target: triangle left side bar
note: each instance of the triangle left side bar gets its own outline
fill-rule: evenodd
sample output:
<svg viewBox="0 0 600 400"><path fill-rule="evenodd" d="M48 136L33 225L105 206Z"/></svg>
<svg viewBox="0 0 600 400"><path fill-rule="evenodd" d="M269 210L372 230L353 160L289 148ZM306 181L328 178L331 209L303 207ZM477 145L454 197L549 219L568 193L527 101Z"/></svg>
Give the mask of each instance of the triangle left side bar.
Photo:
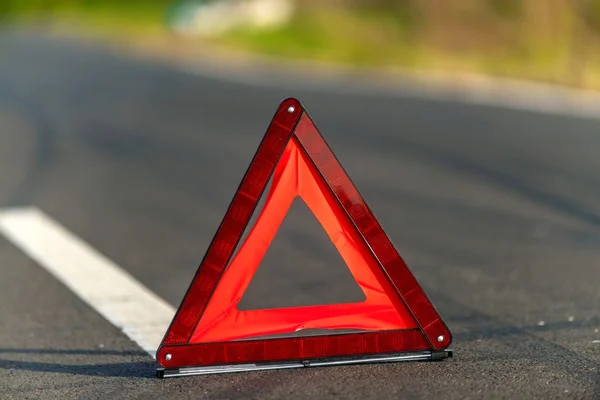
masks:
<svg viewBox="0 0 600 400"><path fill-rule="evenodd" d="M162 347L189 343L190 338L203 312L218 281L234 252L245 230L275 168L299 120L302 110L300 102L292 97L281 102L244 176L208 249L167 331L157 352L157 357Z"/></svg>

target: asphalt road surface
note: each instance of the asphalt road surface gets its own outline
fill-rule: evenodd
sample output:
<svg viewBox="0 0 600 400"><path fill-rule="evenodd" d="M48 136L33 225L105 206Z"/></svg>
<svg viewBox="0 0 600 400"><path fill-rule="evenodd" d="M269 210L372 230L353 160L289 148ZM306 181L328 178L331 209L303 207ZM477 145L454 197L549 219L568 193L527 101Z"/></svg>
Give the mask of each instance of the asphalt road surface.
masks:
<svg viewBox="0 0 600 400"><path fill-rule="evenodd" d="M0 399L47 398L375 399L420 398L600 398L600 120L570 117L398 95L360 94L344 95L300 83L296 89L229 82L109 54L104 50L51 38L3 33L0 37L0 208L34 205L123 268L173 307L177 307L280 100L291 95L302 101L454 334L454 357L446 361L336 367L245 373L163 380L155 379L153 360L133 342L0 234ZM341 301L356 294L334 252L315 234L311 220L300 212L283 225L267 268L261 269L248 295L248 304L292 305Z"/></svg>

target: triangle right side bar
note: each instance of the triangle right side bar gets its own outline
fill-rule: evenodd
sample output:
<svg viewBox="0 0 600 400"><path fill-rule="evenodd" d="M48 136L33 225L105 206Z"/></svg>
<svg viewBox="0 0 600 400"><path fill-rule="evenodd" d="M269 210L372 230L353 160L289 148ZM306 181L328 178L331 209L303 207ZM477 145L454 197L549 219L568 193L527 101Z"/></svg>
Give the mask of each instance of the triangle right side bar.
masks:
<svg viewBox="0 0 600 400"><path fill-rule="evenodd" d="M302 114L294 132L300 144L324 179L327 184L377 259L401 298L415 319L419 327L434 350L446 350L452 341L451 332L429 299L377 220L364 199L302 105Z"/></svg>

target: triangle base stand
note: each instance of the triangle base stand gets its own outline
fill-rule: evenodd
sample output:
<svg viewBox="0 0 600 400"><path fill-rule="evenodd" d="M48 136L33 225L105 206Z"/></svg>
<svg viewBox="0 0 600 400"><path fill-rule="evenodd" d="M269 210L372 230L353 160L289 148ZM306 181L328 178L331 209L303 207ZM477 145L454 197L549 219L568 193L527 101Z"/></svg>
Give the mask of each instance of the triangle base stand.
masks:
<svg viewBox="0 0 600 400"><path fill-rule="evenodd" d="M162 379L166 378L199 375L209 375L225 373L258 371L313 367L339 366L344 365L362 364L385 363L408 361L437 361L452 357L452 349L447 349L440 351L424 351L358 356L294 361L282 362L242 364L219 365L203 367L193 367L174 369L166 369L161 367L157 369L157 377Z"/></svg>

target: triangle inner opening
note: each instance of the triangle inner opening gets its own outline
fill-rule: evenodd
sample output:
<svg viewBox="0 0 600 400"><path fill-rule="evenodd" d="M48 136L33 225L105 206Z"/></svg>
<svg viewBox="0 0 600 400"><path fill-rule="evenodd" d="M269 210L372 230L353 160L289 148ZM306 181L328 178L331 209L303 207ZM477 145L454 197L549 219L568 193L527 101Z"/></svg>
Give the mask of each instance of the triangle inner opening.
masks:
<svg viewBox="0 0 600 400"><path fill-rule="evenodd" d="M237 340L312 332L324 330L365 331L406 329L416 326L415 321L397 295L377 261L344 211L294 138L288 144L273 174L263 207L255 209L243 239L238 244L234 257L219 277L190 339L194 343ZM228 247L224 246L215 251L226 252ZM214 273L209 268L207 274Z"/></svg>
<svg viewBox="0 0 600 400"><path fill-rule="evenodd" d="M319 222L300 196L296 197L267 251L247 289L237 307L241 311L278 308L364 302L366 296L355 280L338 251Z"/></svg>

